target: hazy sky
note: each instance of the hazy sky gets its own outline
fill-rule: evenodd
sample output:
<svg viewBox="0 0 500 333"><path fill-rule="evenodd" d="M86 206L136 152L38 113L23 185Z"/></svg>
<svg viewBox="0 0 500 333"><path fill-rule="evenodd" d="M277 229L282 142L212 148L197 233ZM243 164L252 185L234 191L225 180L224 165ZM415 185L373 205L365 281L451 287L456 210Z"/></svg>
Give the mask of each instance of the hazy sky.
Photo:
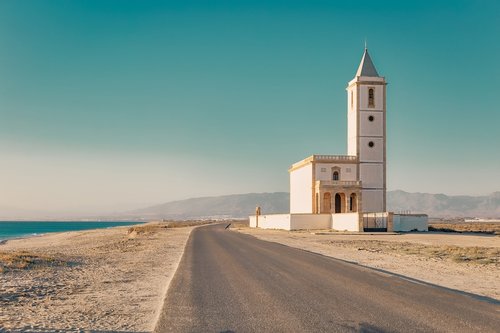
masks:
<svg viewBox="0 0 500 333"><path fill-rule="evenodd" d="M0 205L46 210L123 209L197 196L253 192L288 191L288 166L312 154L346 154L346 83L353 78L361 58L365 39L378 72L388 80L388 189L453 194L487 194L500 189L500 89L494 86L500 77L500 6L498 1L84 1L35 1L1 0L0 7Z"/></svg>

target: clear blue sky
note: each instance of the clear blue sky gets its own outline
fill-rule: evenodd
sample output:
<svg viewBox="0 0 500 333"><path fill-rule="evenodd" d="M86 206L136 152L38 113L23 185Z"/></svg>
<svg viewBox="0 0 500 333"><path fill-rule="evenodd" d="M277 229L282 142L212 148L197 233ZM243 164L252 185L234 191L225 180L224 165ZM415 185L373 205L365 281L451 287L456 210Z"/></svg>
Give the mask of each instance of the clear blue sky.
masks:
<svg viewBox="0 0 500 333"><path fill-rule="evenodd" d="M312 154L346 154L346 84L354 75L361 57L365 38L377 71L388 79L388 189L453 194L486 194L500 189L500 91L495 85L500 76L500 4L496 1L124 1L0 1L0 205L42 209L116 209L204 195L255 192L288 191L288 166Z"/></svg>

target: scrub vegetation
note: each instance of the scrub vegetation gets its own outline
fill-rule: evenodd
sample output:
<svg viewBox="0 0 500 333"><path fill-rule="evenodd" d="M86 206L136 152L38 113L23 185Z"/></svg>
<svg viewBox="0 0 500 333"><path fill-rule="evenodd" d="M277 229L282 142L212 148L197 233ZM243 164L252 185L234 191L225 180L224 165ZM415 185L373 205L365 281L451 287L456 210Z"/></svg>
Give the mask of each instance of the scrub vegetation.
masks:
<svg viewBox="0 0 500 333"><path fill-rule="evenodd" d="M496 223L466 222L460 222L456 223L429 223L429 231L450 232L456 232L460 233L467 232L482 233L500 235L500 223Z"/></svg>
<svg viewBox="0 0 500 333"><path fill-rule="evenodd" d="M133 226L128 229L128 234L131 235L148 234L157 232L162 229L175 228L194 226L207 224L214 223L214 221L206 220L208 221L153 221L145 224Z"/></svg>
<svg viewBox="0 0 500 333"><path fill-rule="evenodd" d="M8 271L29 269L42 267L53 266L62 266L67 264L66 262L59 260L49 256L43 255L39 255L24 251L8 252L4 251L0 251L0 274Z"/></svg>
<svg viewBox="0 0 500 333"><path fill-rule="evenodd" d="M329 241L337 246L348 247L357 247L358 251L376 252L383 253L390 253L402 255L411 255L440 260L450 260L460 263L489 264L500 265L500 249L488 247L467 247L447 245L440 246L436 245L430 245L407 242L395 242L368 240L355 240L351 241L341 240Z"/></svg>
<svg viewBox="0 0 500 333"><path fill-rule="evenodd" d="M177 228L196 226L217 223L223 223L227 225L231 224L231 227L236 226L248 226L248 220L226 220L222 221L218 220L191 220L169 221L164 221L153 221L145 224L133 226L128 228L128 232L129 236L154 233L162 229Z"/></svg>

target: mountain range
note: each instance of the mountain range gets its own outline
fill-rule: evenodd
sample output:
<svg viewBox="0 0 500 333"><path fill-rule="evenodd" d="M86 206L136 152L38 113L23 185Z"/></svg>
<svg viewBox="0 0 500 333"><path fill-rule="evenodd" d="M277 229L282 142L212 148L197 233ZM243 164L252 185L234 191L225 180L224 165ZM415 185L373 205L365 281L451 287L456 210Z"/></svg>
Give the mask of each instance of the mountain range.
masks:
<svg viewBox="0 0 500 333"><path fill-rule="evenodd" d="M496 218L500 217L500 192L495 192L489 195L483 196L468 196L464 195L452 196L441 194L417 193L410 193L399 190L387 192L387 207L389 211L399 212L400 211L410 211L416 213L425 213L432 217L469 217Z"/></svg>
<svg viewBox="0 0 500 333"><path fill-rule="evenodd" d="M166 203L128 212L132 216L144 218L190 219L199 218L242 218L254 213L257 206L261 206L261 211L265 213L283 213L289 211L289 192L277 192L273 193L256 193L227 195L223 196L194 198Z"/></svg>
<svg viewBox="0 0 500 333"><path fill-rule="evenodd" d="M255 193L196 198L165 203L129 212L126 215L145 218L164 218L181 219L204 218L242 218L254 213L256 206L260 206L263 214L284 213L289 212L289 192L277 192L275 193ZM388 211L397 212L425 213L432 217L500 217L500 191L486 196L450 196L442 194L413 193L397 190L387 192Z"/></svg>

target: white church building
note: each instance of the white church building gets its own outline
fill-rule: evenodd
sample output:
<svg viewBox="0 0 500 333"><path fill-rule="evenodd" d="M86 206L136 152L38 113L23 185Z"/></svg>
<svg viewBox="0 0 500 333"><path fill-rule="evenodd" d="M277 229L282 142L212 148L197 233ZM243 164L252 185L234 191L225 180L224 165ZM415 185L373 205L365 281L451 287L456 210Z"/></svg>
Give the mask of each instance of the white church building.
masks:
<svg viewBox="0 0 500 333"><path fill-rule="evenodd" d="M385 78L379 75L366 48L354 78L347 84L347 155L312 155L292 165L289 170L290 178L290 214L260 215L260 212L250 218L250 227L270 228L291 230L304 229L330 229L352 231L408 231L412 230L427 231L427 214L395 214L386 210L386 90L387 84Z"/></svg>

